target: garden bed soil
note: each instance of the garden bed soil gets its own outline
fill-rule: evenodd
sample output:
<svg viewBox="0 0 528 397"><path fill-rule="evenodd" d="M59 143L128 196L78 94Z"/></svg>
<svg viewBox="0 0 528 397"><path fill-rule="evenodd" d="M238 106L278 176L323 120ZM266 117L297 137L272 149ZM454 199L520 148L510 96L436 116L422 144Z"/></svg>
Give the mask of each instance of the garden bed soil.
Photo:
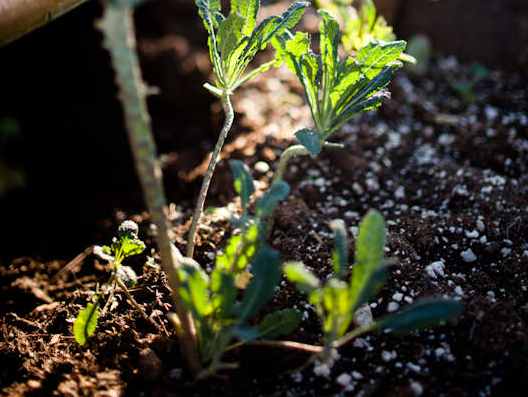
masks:
<svg viewBox="0 0 528 397"><path fill-rule="evenodd" d="M191 395L289 395L294 396L357 395L388 396L521 396L528 387L528 172L528 128L526 79L518 75L492 72L474 87L474 102L466 103L453 87L453 82L471 78L472 68L451 58L439 58L434 61L426 76L416 77L401 71L392 86L393 97L378 112L362 116L343 129L334 140L346 143L344 151L324 152L318 160L303 158L294 160L286 177L292 188L291 196L276 210L274 230L269 240L285 260L300 260L322 278L331 274L330 257L332 242L329 220L344 218L351 236L351 254L359 220L372 207L384 213L389 231L387 256L395 259L388 282L370 306L375 318L424 296L444 296L462 300L466 309L459 320L445 326L400 337L390 334L365 335L340 350L341 357L328 376L318 376L312 366L295 371L307 358L303 353L245 346L225 358L240 364L240 368L196 384L185 369L173 331L165 316L171 309L169 290L163 273L143 255L129 262L142 278L132 294L159 327L157 331L136 312L119 292L116 305L99 323L97 332L84 349L75 343L71 334L71 322L96 286L108 277L105 265L90 255L81 267L57 275L66 261L20 258L0 269L0 385L2 395L142 395L146 396ZM208 214L198 242L196 260L209 269L216 251L222 248L232 231L225 214L238 209L226 160L240 158L252 169L260 191L268 186L278 158L297 129L309 123L309 112L302 102L300 87L288 72L280 68L259 79L236 94L237 130L223 152L223 160L214 179L211 200L228 209ZM301 327L289 339L316 344L321 336L316 315L303 296L283 280L282 287L266 310L295 306L304 313ZM171 216L178 246L183 249L191 211L191 205L171 206ZM135 219L141 226L141 235L152 249L148 214L119 213L108 225L108 236L123 218ZM175 175L184 187L186 182L176 162L165 161L165 175ZM197 166L189 175L198 178L204 167ZM154 250L147 255L157 258Z"/></svg>

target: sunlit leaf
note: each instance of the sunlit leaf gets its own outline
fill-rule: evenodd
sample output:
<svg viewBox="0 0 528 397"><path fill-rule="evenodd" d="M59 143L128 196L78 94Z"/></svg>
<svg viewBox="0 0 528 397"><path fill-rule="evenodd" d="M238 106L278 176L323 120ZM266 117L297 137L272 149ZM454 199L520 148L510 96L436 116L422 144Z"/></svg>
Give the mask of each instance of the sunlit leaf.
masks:
<svg viewBox="0 0 528 397"><path fill-rule="evenodd" d="M312 292L315 289L319 288L320 284L319 280L311 271L306 268L302 262L291 262L284 264L284 273L287 280L296 285L297 288L301 291L308 294Z"/></svg>
<svg viewBox="0 0 528 397"><path fill-rule="evenodd" d="M89 338L94 334L96 329L100 312L99 308L98 303L88 303L86 307L80 311L75 320L73 324L73 334L76 341L79 345L84 346Z"/></svg>

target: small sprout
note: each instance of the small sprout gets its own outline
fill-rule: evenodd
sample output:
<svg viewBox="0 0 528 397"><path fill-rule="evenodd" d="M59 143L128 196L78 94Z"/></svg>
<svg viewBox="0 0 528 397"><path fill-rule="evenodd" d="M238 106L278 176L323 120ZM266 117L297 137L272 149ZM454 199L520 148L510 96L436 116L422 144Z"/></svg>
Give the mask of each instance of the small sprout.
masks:
<svg viewBox="0 0 528 397"><path fill-rule="evenodd" d="M100 297L99 292L96 296L95 303L89 303L86 308L81 310L74 321L73 331L75 339L81 346L85 345L88 338L94 334L100 315L104 315L113 298L116 283L122 286L122 288L129 288L134 287L137 283L137 276L135 272L131 267L121 265L126 258L142 253L147 246L138 238L139 227L134 221L124 221L118 228L117 237L113 237L111 246L95 246L93 252L98 257L111 263L111 274L110 278L106 283L109 287L110 292L107 302L102 311L100 311L99 304ZM135 307L140 307L134 302L132 302Z"/></svg>
<svg viewBox="0 0 528 397"><path fill-rule="evenodd" d="M377 321L369 322L351 331L348 331L354 320L354 315L359 308L370 300L379 291L386 277L387 266L384 256L384 249L386 238L386 230L384 220L381 214L371 210L361 222L356 247L355 258L356 262L352 269L352 276L348 282L344 277L348 266L347 253L346 230L342 221L334 221L331 225L334 231L336 243L332 256L335 275L323 283L301 263L289 263L284 266L284 274L289 281L295 284L300 291L308 295L309 302L314 305L323 325L324 341L324 350L319 356L319 361L324 362L332 350L341 346L357 336L370 331L390 329L395 332L402 333L435 325L441 322L460 315L463 306L455 300L435 299L422 300L396 313L384 317Z"/></svg>

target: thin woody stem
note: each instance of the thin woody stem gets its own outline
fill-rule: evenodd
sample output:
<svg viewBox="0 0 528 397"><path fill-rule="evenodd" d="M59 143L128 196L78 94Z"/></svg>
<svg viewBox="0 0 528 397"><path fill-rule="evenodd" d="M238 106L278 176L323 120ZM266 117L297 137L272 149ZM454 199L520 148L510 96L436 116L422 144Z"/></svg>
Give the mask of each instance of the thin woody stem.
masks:
<svg viewBox="0 0 528 397"><path fill-rule="evenodd" d="M203 212L205 202L209 188L216 166L219 161L220 154L226 138L232 126L234 119L234 112L229 94L224 93L221 99L225 114L225 120L217 142L211 156L207 171L206 171L193 215L192 222L188 236L188 242L186 255L188 258L192 258L194 254L196 235L199 222Z"/></svg>
<svg viewBox="0 0 528 397"><path fill-rule="evenodd" d="M166 201L162 183L162 174L157 155L156 148L152 133L146 102L146 88L142 80L136 48L132 5L124 1L118 2L105 2L103 18L99 21L98 25L104 36L104 45L110 53L116 77L116 82L119 89L119 96L123 106L128 135L138 174L147 206L157 230L156 237L161 259L162 268L167 275L167 279L172 291L172 297L176 311L182 323L182 331L179 335L183 353L191 371L196 374L202 370L197 350L196 335L193 319L180 300L179 295L180 282L177 270L178 264L173 258L169 233L170 227L165 213Z"/></svg>

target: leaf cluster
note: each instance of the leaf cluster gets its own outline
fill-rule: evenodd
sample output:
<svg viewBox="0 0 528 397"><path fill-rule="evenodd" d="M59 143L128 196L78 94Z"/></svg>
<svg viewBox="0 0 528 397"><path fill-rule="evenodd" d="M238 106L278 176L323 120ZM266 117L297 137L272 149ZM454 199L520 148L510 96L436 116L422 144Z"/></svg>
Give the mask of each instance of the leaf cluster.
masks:
<svg viewBox="0 0 528 397"><path fill-rule="evenodd" d="M295 2L281 15L267 18L257 25L257 17L260 6L260 0L231 0L230 14L226 17L222 13L221 0L195 0L200 16L209 36L208 41L209 53L215 76L215 85L205 85L209 90L217 96L228 95L245 82L266 71L275 64L275 60L266 63L247 73L246 70L259 51L265 49L275 36L281 34L288 29L293 29L301 18L308 3L304 2Z"/></svg>
<svg viewBox="0 0 528 397"><path fill-rule="evenodd" d="M340 30L338 22L326 10L319 10L322 20L320 24L320 54L313 53L308 33L298 32L294 34L288 31L273 41L279 55L297 76L302 84L312 115L315 128L298 131L295 136L314 156L318 154L326 139L357 114L377 108L389 94L386 88L393 77L396 70L403 65L399 60L406 47L406 41L371 41L363 47L353 56L348 56L343 59L339 57Z"/></svg>
<svg viewBox="0 0 528 397"><path fill-rule="evenodd" d="M285 264L284 271L287 279L308 296L309 303L313 304L322 323L325 344L328 348L339 346L341 342L347 339L347 333L354 319L354 314L360 306L366 303L375 296L386 280L388 267L384 255L386 232L384 220L381 214L375 211L370 211L361 222L356 243L355 259L350 280L345 279L348 272L348 246L345 226L342 221L333 221L332 226L335 237L335 247L332 253L332 260L334 275L324 283L300 262ZM433 325L459 315L463 306L457 302L444 300L423 300L395 314L384 317L370 325L362 326L361 332L376 330L390 329L396 332L406 332Z"/></svg>
<svg viewBox="0 0 528 397"><path fill-rule="evenodd" d="M194 317L202 359L204 363L209 363L212 369L218 368L221 357L233 339L238 338L243 343L261 337L272 338L291 333L300 322L300 313L290 308L266 315L257 325L251 325L250 320L254 318L260 309L272 298L281 278L280 254L266 244L265 219L289 193L289 186L284 182L272 186L255 204L255 214L251 216L248 208L254 189L254 182L246 166L241 161L233 160L230 164L234 174L234 186L241 199L243 211L242 217L236 222L241 231L229 239L223 253L217 255L213 270L209 276L197 263L187 263L180 267L179 273L182 284L180 295L184 304Z"/></svg>

